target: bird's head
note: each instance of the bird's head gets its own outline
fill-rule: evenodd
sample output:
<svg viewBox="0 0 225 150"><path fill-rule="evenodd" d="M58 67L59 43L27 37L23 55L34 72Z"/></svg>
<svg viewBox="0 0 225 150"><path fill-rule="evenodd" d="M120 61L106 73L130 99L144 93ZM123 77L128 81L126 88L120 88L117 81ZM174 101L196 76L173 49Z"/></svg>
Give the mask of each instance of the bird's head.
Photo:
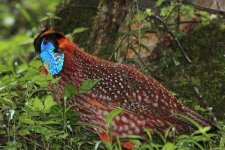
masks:
<svg viewBox="0 0 225 150"><path fill-rule="evenodd" d="M50 73L50 74L55 75L59 74L62 70L64 66L64 62L65 56L69 48L67 47L72 45L70 44L74 44L66 38L65 37L62 33L53 31L54 30L47 30L47 29L43 31L35 38L34 43L35 50L39 55L43 63L44 68Z"/></svg>

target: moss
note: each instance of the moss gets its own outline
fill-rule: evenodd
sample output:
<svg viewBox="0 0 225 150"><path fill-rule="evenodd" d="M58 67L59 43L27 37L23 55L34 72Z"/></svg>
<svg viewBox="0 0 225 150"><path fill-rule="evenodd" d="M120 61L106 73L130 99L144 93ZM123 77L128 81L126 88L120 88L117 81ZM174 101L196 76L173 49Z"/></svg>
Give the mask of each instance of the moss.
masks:
<svg viewBox="0 0 225 150"><path fill-rule="evenodd" d="M221 119L225 119L225 112L224 108L225 104L225 58L224 56L225 52L225 40L224 42L225 29L220 27L225 24L225 21L217 20L206 26L199 26L193 31L189 33L182 39L181 38L181 43L186 47L188 55L190 56L193 62L192 64L189 64L184 61L184 57L175 57L182 63L175 68L179 68L180 71L176 71L177 69L171 71L170 68L174 69L175 64L170 63L173 67L165 68L170 70L168 74L162 78L168 78L166 82L170 89L171 89L177 93L183 98L192 100L192 105L198 103L205 107L203 100L207 102L207 105L214 108L213 110L217 118ZM198 90L201 95L202 93L203 99L200 99L198 93L197 95L193 88L193 83ZM173 82L173 86L170 81L167 83L168 79ZM175 48L175 52L179 52L179 50ZM187 76L188 76L192 79L190 81ZM170 75L172 71L173 76ZM181 71L185 69L185 72Z"/></svg>
<svg viewBox="0 0 225 150"><path fill-rule="evenodd" d="M63 32L66 34L72 32L75 28L80 27L87 27L91 29L84 33L76 34L74 38L74 42L76 42L80 47L84 48L86 52L93 53L94 51L94 54L104 58L107 58L115 47L115 41L117 37L118 30L121 23L124 19L126 15L126 10L127 4L125 0L117 0L113 1L107 0L65 0L60 4L58 6L55 15L63 19L60 20L56 19L53 26L56 30Z"/></svg>
<svg viewBox="0 0 225 150"><path fill-rule="evenodd" d="M54 23L53 27L57 30L66 33L64 34L71 33L75 28L80 27L86 27L91 29L93 25L94 21L94 17L96 16L98 10L98 6L99 0L71 0L67 1L65 0L57 6L56 12L55 15L63 19L59 20L55 20ZM89 31L85 31L85 33L76 34L74 38L74 39L79 46L84 48L87 49L87 42L89 38L92 31L93 30L87 30Z"/></svg>
<svg viewBox="0 0 225 150"><path fill-rule="evenodd" d="M115 49L115 44L116 40L118 37L118 31L120 27L120 26L124 21L125 17L127 13L127 9L128 5L126 1L124 0L101 0L99 6L99 12L95 19L95 24L93 27L94 31L91 37L90 43L90 50L95 53L94 54L99 56L103 58L107 58L104 56L109 52Z"/></svg>

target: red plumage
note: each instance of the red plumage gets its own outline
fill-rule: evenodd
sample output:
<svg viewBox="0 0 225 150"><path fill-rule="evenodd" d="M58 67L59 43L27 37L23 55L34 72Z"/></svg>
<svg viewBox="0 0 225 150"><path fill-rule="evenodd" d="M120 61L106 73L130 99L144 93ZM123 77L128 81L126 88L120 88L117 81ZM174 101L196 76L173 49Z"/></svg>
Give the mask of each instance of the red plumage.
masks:
<svg viewBox="0 0 225 150"><path fill-rule="evenodd" d="M37 48L40 48L39 43L45 37L49 37L52 41L56 41L58 48L64 52L65 57L63 69L57 76L61 77L58 83L51 87L54 97L57 99L63 100L63 93L66 84L72 84L79 89L83 81L89 79L101 79L94 88L84 94L80 94L69 100L69 104L77 104L76 110L81 113L81 120L83 121L92 123L105 129L106 125L105 117L107 113L118 107L123 108L124 112L115 118L112 122L112 135L117 136L138 135L143 136L146 128L148 128L163 131L172 125L176 127L177 134L185 133L196 128L193 124L182 118L174 114L180 114L188 116L203 126L211 126L212 124L193 111L184 106L161 84L151 77L145 75L136 69L122 64L114 63L97 58L81 51L78 46L66 38L60 33L49 30L41 33L35 40L34 44L37 51L41 51ZM93 130L99 134L102 139L106 138L103 132L95 128ZM47 71L43 68L43 72L47 73Z"/></svg>

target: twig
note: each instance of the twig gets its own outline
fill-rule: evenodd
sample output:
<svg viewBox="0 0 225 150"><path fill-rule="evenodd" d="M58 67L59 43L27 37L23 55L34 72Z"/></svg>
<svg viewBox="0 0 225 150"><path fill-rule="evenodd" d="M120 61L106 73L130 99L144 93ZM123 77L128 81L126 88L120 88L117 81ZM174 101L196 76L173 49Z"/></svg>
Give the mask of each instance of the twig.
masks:
<svg viewBox="0 0 225 150"><path fill-rule="evenodd" d="M138 53L133 47L133 45L131 48L132 50L138 58L143 66L146 66L142 59Z"/></svg>
<svg viewBox="0 0 225 150"><path fill-rule="evenodd" d="M214 9L209 8L202 6L197 5L187 0L181 0L182 3L188 5L190 5L194 7L199 10L207 11L207 12L215 14L219 14L225 16L225 11Z"/></svg>
<svg viewBox="0 0 225 150"><path fill-rule="evenodd" d="M74 7L78 8L91 9L96 9L97 11L98 8L93 6L83 5L72 4L72 5L67 6L70 7Z"/></svg>
<svg viewBox="0 0 225 150"><path fill-rule="evenodd" d="M118 46L117 46L109 57L108 59L110 62L117 51L118 51L121 46L123 42L126 37L126 35L124 35L121 40Z"/></svg>
<svg viewBox="0 0 225 150"><path fill-rule="evenodd" d="M218 10L220 10L220 8L218 0L216 0L216 2Z"/></svg>
<svg viewBox="0 0 225 150"><path fill-rule="evenodd" d="M180 21L180 6L178 4L177 8L177 12L176 25L176 30L179 31Z"/></svg>
<svg viewBox="0 0 225 150"><path fill-rule="evenodd" d="M200 22L195 20L191 20L189 21L181 21L180 20L179 25L184 24L189 24L198 23ZM173 23L168 23L167 26L172 26L176 24Z"/></svg>
<svg viewBox="0 0 225 150"><path fill-rule="evenodd" d="M38 143L35 143L36 147L37 145L38 147L44 149L42 150L47 149ZM23 138L28 141L31 142L32 142L32 139L29 138L25 136Z"/></svg>
<svg viewBox="0 0 225 150"><path fill-rule="evenodd" d="M175 41L179 47L182 52L182 53L186 59L189 63L193 63L192 62L189 58L184 50L184 49L179 41L175 36L169 29L167 26L167 25L162 19L157 16L153 16L156 20L160 21L163 24L165 31L166 29L166 33L167 31ZM183 70L184 73L187 78L188 78L191 85L194 91L198 97L198 98L202 100L204 104L207 108L209 111L209 105L208 105L206 100L205 100L203 95L202 95L198 89L194 84L192 80L188 74L187 74L185 70ZM214 119L217 119L215 118L217 117L213 116Z"/></svg>
<svg viewBox="0 0 225 150"><path fill-rule="evenodd" d="M159 21L163 26L166 32L170 34L170 35L174 40L178 46L186 60L187 60L188 63L192 63L191 59L189 57L185 51L181 43L180 42L175 36L169 29L166 23L158 16L151 16L151 18L153 18Z"/></svg>
<svg viewBox="0 0 225 150"><path fill-rule="evenodd" d="M207 101L205 99L203 94L201 93L200 92L198 88L196 87L191 78L187 73L185 70L183 70L184 74L185 75L187 79L189 79L190 84L192 87L194 91L198 98L202 101L206 108L210 111L210 108ZM216 116L212 114L212 117L215 122L217 120Z"/></svg>
<svg viewBox="0 0 225 150"><path fill-rule="evenodd" d="M131 35L129 34L127 38L127 45L125 54L122 60L126 62L127 60L127 56L130 45L130 39ZM129 26L128 32L132 31L131 30L131 26Z"/></svg>
<svg viewBox="0 0 225 150"><path fill-rule="evenodd" d="M29 98L27 99L30 99L38 93L41 92L47 92L49 90L45 89L40 89L36 90L32 93L31 94Z"/></svg>
<svg viewBox="0 0 225 150"><path fill-rule="evenodd" d="M146 68L151 75L153 77L158 80L160 79L156 76L154 74L149 68L150 67L146 67L146 65L136 50L132 47L131 46L132 51L133 51L140 61L143 67L144 66Z"/></svg>
<svg viewBox="0 0 225 150"><path fill-rule="evenodd" d="M138 31L138 47L140 53L141 50L141 44L140 46L141 42L141 22L138 22L138 29L137 27ZM137 0L135 0L136 5L136 9L138 16L140 13Z"/></svg>
<svg viewBox="0 0 225 150"><path fill-rule="evenodd" d="M126 62L127 60L127 56L131 43L131 35L133 34L128 34L127 40L127 44L125 54L122 60ZM134 7L132 7L135 5L135 1L131 0L133 1L128 0L127 2L131 2L130 6L133 6L131 7L129 9L128 15L129 14L130 14L129 19L129 20L133 20L131 19L134 18ZM131 27L132 29L131 25L133 24L129 23L128 30L128 31L126 32L131 33L132 30Z"/></svg>

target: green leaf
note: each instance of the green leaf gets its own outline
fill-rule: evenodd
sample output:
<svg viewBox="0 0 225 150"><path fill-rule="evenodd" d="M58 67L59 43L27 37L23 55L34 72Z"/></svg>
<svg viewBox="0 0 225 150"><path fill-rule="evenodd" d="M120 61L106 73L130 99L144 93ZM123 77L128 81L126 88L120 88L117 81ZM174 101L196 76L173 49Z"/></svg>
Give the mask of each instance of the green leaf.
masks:
<svg viewBox="0 0 225 150"><path fill-rule="evenodd" d="M50 110L52 106L58 104L53 100L52 96L49 95L45 98L44 103L44 111L43 109L44 113L50 113Z"/></svg>
<svg viewBox="0 0 225 150"><path fill-rule="evenodd" d="M131 142L137 146L142 144L141 143L139 139L132 138L134 139L130 139Z"/></svg>
<svg viewBox="0 0 225 150"><path fill-rule="evenodd" d="M160 15L163 17L165 17L171 14L171 13L174 9L175 6L172 2L172 4L166 7L163 7L160 12Z"/></svg>
<svg viewBox="0 0 225 150"><path fill-rule="evenodd" d="M50 18L47 16L46 16L42 18L38 21L42 22Z"/></svg>
<svg viewBox="0 0 225 150"><path fill-rule="evenodd" d="M51 18L58 20L59 20L63 19L57 16L53 13L49 12L47 12L45 17L42 18L38 21L42 21L40 22L45 21L49 19L53 19Z"/></svg>
<svg viewBox="0 0 225 150"><path fill-rule="evenodd" d="M53 139L60 139L59 136L60 135L61 135L65 132L63 131L56 130L52 129L54 130L49 129L45 132L47 133L44 133L44 136L46 140Z"/></svg>
<svg viewBox="0 0 225 150"><path fill-rule="evenodd" d="M49 63L47 60L44 64L45 69L49 72L50 72Z"/></svg>
<svg viewBox="0 0 225 150"><path fill-rule="evenodd" d="M33 107L40 111L42 111L44 108L44 106L41 100L39 99L35 99L33 103Z"/></svg>
<svg viewBox="0 0 225 150"><path fill-rule="evenodd" d="M10 67L9 67L5 65L0 64L0 73L3 72L5 72L10 71Z"/></svg>
<svg viewBox="0 0 225 150"><path fill-rule="evenodd" d="M201 125L191 118L184 115L179 114L175 114L175 115L185 119L188 121L189 121L195 125L198 129L201 129L202 128Z"/></svg>
<svg viewBox="0 0 225 150"><path fill-rule="evenodd" d="M83 32L89 30L89 28L83 27L77 27L79 28L75 28L72 33L72 35Z"/></svg>
<svg viewBox="0 0 225 150"><path fill-rule="evenodd" d="M175 149L175 145L172 143L168 142L163 146L162 150L174 150Z"/></svg>
<svg viewBox="0 0 225 150"><path fill-rule="evenodd" d="M64 134L58 136L58 138L65 139L70 135L68 133L64 133Z"/></svg>
<svg viewBox="0 0 225 150"><path fill-rule="evenodd" d="M23 64L19 66L18 65L16 73L18 74L24 72L28 70L28 65L27 64Z"/></svg>
<svg viewBox="0 0 225 150"><path fill-rule="evenodd" d="M36 98L34 99L28 102L30 103L28 104L30 108L37 111L41 111L42 112L44 108L44 107L43 103L40 99Z"/></svg>
<svg viewBox="0 0 225 150"><path fill-rule="evenodd" d="M25 74L24 78L22 78L22 81L29 81L33 79L35 75L36 77L39 73L37 70L31 69Z"/></svg>
<svg viewBox="0 0 225 150"><path fill-rule="evenodd" d="M72 39L74 39L72 34L70 33L65 35L66 37L67 38L72 41L74 40Z"/></svg>
<svg viewBox="0 0 225 150"><path fill-rule="evenodd" d="M62 114L59 112L61 112L61 108L59 104L55 104L57 105L53 105L50 109L50 112L55 115L58 114ZM58 116L59 115L57 115L57 116Z"/></svg>
<svg viewBox="0 0 225 150"><path fill-rule="evenodd" d="M45 79L45 83L46 81L50 81L52 83L57 83L59 81L60 77L58 77L54 78L53 75L49 74L45 75L42 74L42 75Z"/></svg>
<svg viewBox="0 0 225 150"><path fill-rule="evenodd" d="M74 96L77 92L77 90L72 84L68 84L65 86L64 93L64 97L70 98Z"/></svg>
<svg viewBox="0 0 225 150"><path fill-rule="evenodd" d="M194 105L194 109L197 111L206 112L208 110L204 108L199 105Z"/></svg>
<svg viewBox="0 0 225 150"><path fill-rule="evenodd" d="M104 140L102 141L101 141L106 149L109 150L113 150L113 146L112 143ZM96 147L95 150L99 149L96 145Z"/></svg>
<svg viewBox="0 0 225 150"><path fill-rule="evenodd" d="M161 6L164 1L165 0L158 0L156 4L156 6Z"/></svg>
<svg viewBox="0 0 225 150"><path fill-rule="evenodd" d="M24 128L24 129L19 130L17 133L18 135L23 136L31 134L30 133L30 131L29 130Z"/></svg>
<svg viewBox="0 0 225 150"><path fill-rule="evenodd" d="M74 112L75 108L74 105L72 105L66 108L66 117L68 121L75 123L80 119L80 114L78 112Z"/></svg>
<svg viewBox="0 0 225 150"><path fill-rule="evenodd" d="M90 79L83 81L83 82L80 88L79 93L85 93L95 86L101 79L97 79L91 80Z"/></svg>
<svg viewBox="0 0 225 150"><path fill-rule="evenodd" d="M146 18L146 14L143 12L139 12L141 13L137 13L135 16L135 21L141 22L142 21Z"/></svg>
<svg viewBox="0 0 225 150"><path fill-rule="evenodd" d="M146 129L146 132L148 136L149 141L152 142L153 141L152 138L153 140L151 133L149 129Z"/></svg>
<svg viewBox="0 0 225 150"><path fill-rule="evenodd" d="M220 142L220 150L224 150L225 148L225 137L221 137Z"/></svg>
<svg viewBox="0 0 225 150"><path fill-rule="evenodd" d="M31 14L26 10L28 9L26 9L21 5L18 3L14 6L16 6L17 10L19 10L20 13L31 26L36 26L36 24L34 20L35 19L31 17Z"/></svg>
<svg viewBox="0 0 225 150"><path fill-rule="evenodd" d="M145 13L149 16L153 15L154 14L152 10L148 8L148 9L145 10Z"/></svg>
<svg viewBox="0 0 225 150"><path fill-rule="evenodd" d="M50 74L46 75L42 74L40 74L37 70L35 71L39 73L38 74L34 74L33 77L31 73L30 77L31 78L27 80L30 80L34 83L41 86L42 87L48 87L50 81L50 83L57 83L59 81L60 77L55 78Z"/></svg>
<svg viewBox="0 0 225 150"><path fill-rule="evenodd" d="M38 125L34 126L29 126L29 129L34 132L39 133L41 133L46 134L46 133L48 130L48 128Z"/></svg>
<svg viewBox="0 0 225 150"><path fill-rule="evenodd" d="M42 66L42 61L41 60L33 59L29 64L31 67L38 68Z"/></svg>
<svg viewBox="0 0 225 150"><path fill-rule="evenodd" d="M16 141L11 141L13 142L9 141L11 142L7 142L7 146L3 148L5 149L3 150L14 150L21 149L22 148L22 144L21 143Z"/></svg>
<svg viewBox="0 0 225 150"><path fill-rule="evenodd" d="M60 20L63 19L57 16L53 13L52 12L48 12L47 11L46 16L48 16L49 19L52 18Z"/></svg>
<svg viewBox="0 0 225 150"><path fill-rule="evenodd" d="M5 135L6 134L6 130L0 130L0 135Z"/></svg>
<svg viewBox="0 0 225 150"><path fill-rule="evenodd" d="M197 135L199 133L204 134L208 133L206 132L209 131L211 127L207 126L206 127L200 128L198 128L200 129L195 132Z"/></svg>
<svg viewBox="0 0 225 150"><path fill-rule="evenodd" d="M35 121L35 124L42 125L47 125L54 124L58 124L58 122L54 120L48 120L46 121Z"/></svg>
<svg viewBox="0 0 225 150"><path fill-rule="evenodd" d="M12 105L13 104L12 100L4 97L0 99L0 103L1 105L4 104L11 104Z"/></svg>
<svg viewBox="0 0 225 150"><path fill-rule="evenodd" d="M123 112L123 109L121 108L117 108L113 110L108 114L107 114L106 118L106 122L109 124L111 124L112 120L117 116Z"/></svg>
<svg viewBox="0 0 225 150"><path fill-rule="evenodd" d="M120 140L118 136L116 136L118 147L119 150L122 150L121 144Z"/></svg>
<svg viewBox="0 0 225 150"><path fill-rule="evenodd" d="M53 16L52 18L58 20L60 20L63 19L57 16Z"/></svg>
<svg viewBox="0 0 225 150"><path fill-rule="evenodd" d="M34 125L35 123L31 118L25 117L23 116L19 118L20 122L25 124Z"/></svg>
<svg viewBox="0 0 225 150"><path fill-rule="evenodd" d="M34 76L31 80L32 82L36 84L41 86L42 87L47 87L49 83L47 81L45 75L41 74Z"/></svg>
<svg viewBox="0 0 225 150"><path fill-rule="evenodd" d="M51 12L47 12L46 15L47 16L51 17L55 15Z"/></svg>

